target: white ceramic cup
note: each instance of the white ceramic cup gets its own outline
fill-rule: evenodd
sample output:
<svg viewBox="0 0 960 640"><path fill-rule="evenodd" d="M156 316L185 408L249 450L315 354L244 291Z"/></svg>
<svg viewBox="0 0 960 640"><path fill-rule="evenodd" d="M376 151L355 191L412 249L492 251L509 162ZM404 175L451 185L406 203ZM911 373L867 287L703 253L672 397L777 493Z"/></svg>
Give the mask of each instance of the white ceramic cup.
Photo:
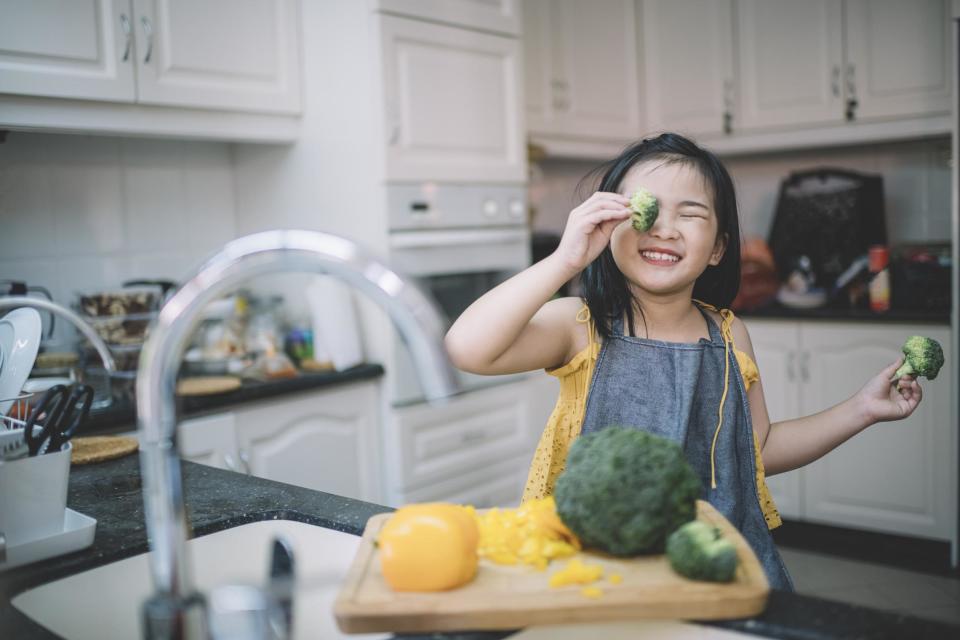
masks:
<svg viewBox="0 0 960 640"><path fill-rule="evenodd" d="M0 463L0 530L4 533L8 547L39 538L63 531L72 445L69 441L60 451Z"/></svg>

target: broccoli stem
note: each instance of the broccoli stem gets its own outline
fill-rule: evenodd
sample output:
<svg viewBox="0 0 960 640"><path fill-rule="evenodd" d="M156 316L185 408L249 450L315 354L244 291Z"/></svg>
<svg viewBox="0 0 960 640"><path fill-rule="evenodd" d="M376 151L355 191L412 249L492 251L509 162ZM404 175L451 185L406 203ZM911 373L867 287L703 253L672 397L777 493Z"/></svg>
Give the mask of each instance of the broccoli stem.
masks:
<svg viewBox="0 0 960 640"><path fill-rule="evenodd" d="M908 359L901 367L897 369L890 381L894 382L898 380L902 377L906 375L914 375L915 370Z"/></svg>

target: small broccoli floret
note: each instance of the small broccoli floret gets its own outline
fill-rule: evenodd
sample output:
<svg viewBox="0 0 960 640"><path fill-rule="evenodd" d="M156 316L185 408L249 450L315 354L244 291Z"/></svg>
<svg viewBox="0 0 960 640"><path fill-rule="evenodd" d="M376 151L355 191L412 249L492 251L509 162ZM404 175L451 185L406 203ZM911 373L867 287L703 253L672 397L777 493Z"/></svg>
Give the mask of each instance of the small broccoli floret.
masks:
<svg viewBox="0 0 960 640"><path fill-rule="evenodd" d="M681 525L694 519L696 514L696 501L701 491L700 480L687 462L680 446L664 438L632 428L609 427L577 438L571 448L564 471L557 480L555 491L556 508L562 522L588 547L596 548L618 556L632 556L663 551L667 535Z"/></svg>
<svg viewBox="0 0 960 640"><path fill-rule="evenodd" d="M666 553L672 568L680 574L692 579L719 582L728 582L733 579L738 561L736 549L732 542L723 537L719 529L700 521L693 521L682 526L670 535L666 544Z"/></svg>
<svg viewBox="0 0 960 640"><path fill-rule="evenodd" d="M633 195L630 200L630 207L632 211L631 220L632 225L635 230L642 232L648 231L653 225L658 216L659 208L659 204L657 199L651 192L646 189L641 187Z"/></svg>
<svg viewBox="0 0 960 640"><path fill-rule="evenodd" d="M921 336L911 336L905 342L902 348L905 358L903 365L897 369L891 381L895 381L904 376L908 375L925 377L930 380L935 379L944 363L944 355L940 344L935 340Z"/></svg>

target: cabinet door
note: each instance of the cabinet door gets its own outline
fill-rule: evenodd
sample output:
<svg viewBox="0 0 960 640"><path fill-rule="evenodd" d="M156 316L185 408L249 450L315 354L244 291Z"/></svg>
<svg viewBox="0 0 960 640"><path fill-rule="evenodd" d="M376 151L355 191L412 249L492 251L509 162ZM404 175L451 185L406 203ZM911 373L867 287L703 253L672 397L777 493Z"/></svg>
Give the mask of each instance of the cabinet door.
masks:
<svg viewBox="0 0 960 640"><path fill-rule="evenodd" d="M132 102L135 97L133 66L135 54L133 46L132 17L128 0L0 0L0 93Z"/></svg>
<svg viewBox="0 0 960 640"><path fill-rule="evenodd" d="M237 439L235 415L230 411L213 415L184 420L178 426L178 445L180 454L184 459L206 465L238 472L247 472L240 461Z"/></svg>
<svg viewBox="0 0 960 640"><path fill-rule="evenodd" d="M738 109L738 120L743 128L766 127L787 127L812 123L843 121L842 78L842 3L835 0L738 0L738 31L739 47L737 62L740 80L740 105Z"/></svg>
<svg viewBox="0 0 960 640"><path fill-rule="evenodd" d="M521 29L520 11L518 6L519 0L375 0L375 6L380 10L407 16L518 36Z"/></svg>
<svg viewBox="0 0 960 640"><path fill-rule="evenodd" d="M551 112L555 105L551 102L557 99L554 92L559 90L561 79L553 75L554 65L551 54L551 43L554 33L551 21L554 14L552 7L552 0L522 0L523 25L524 84L527 121L527 127L530 132L542 133L548 131Z"/></svg>
<svg viewBox="0 0 960 640"><path fill-rule="evenodd" d="M138 99L140 103L261 112L296 113L300 111L299 51L299 20L296 0L248 0L241 5L231 0L133 0L138 49L137 76Z"/></svg>
<svg viewBox="0 0 960 640"><path fill-rule="evenodd" d="M800 416L798 367L799 349L799 325L794 321L769 321L749 319L747 325L761 377L765 401L771 423ZM781 516L792 518L802 518L802 469L767 477L767 483Z"/></svg>
<svg viewBox="0 0 960 640"><path fill-rule="evenodd" d="M555 66L553 76L557 81L557 88L554 132L571 136L631 141L639 135L641 122L637 57L636 14L633 0L594 0L588 3L577 0L559 0L552 5L557 13L557 26L550 36L554 38L552 53Z"/></svg>
<svg viewBox="0 0 960 640"><path fill-rule="evenodd" d="M675 131L693 135L723 134L727 123L732 126L734 90L732 0L643 0L640 20L644 71L644 100L648 131Z"/></svg>
<svg viewBox="0 0 960 640"><path fill-rule="evenodd" d="M397 505L415 502L449 502L457 504L472 505L477 508L509 508L518 506L521 500L529 463L529 457L506 460L472 473L461 475L450 481L434 484L422 489L402 494Z"/></svg>
<svg viewBox="0 0 960 640"><path fill-rule="evenodd" d="M383 78L388 142L387 155L387 176L389 180L453 180L471 182L526 182L526 160L523 125L520 48L518 40L469 30L390 16L380 17Z"/></svg>
<svg viewBox="0 0 960 640"><path fill-rule="evenodd" d="M380 459L378 431L379 399L376 383L362 383L268 403L237 411L237 431L241 457L248 463L251 475L348 497L371 501L380 501Z"/></svg>
<svg viewBox="0 0 960 640"><path fill-rule="evenodd" d="M912 416L905 420L877 424L868 428L808 467L805 477L805 514L808 519L833 524L939 539L951 539L956 516L957 496L955 480L956 448L950 421L950 397L954 390L950 367L944 367L935 381L921 380L925 397ZM851 396L870 378L898 358L900 347L908 336L917 333L917 327L907 325L882 327L833 323L812 323L801 327L801 340L809 361L804 376L801 414L807 415L823 410ZM922 333L939 340L949 354L949 333L946 328L924 327Z"/></svg>
<svg viewBox="0 0 960 640"><path fill-rule="evenodd" d="M913 117L950 112L952 83L950 3L945 0L915 0L907 3L897 0L846 0L846 32L848 89L853 91L858 102L856 118Z"/></svg>

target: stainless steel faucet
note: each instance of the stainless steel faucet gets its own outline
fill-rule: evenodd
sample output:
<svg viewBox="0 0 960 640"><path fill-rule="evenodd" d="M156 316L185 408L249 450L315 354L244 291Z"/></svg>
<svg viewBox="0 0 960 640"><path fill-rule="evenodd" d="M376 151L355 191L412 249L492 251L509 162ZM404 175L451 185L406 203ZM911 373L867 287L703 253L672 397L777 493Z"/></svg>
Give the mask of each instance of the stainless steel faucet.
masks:
<svg viewBox="0 0 960 640"><path fill-rule="evenodd" d="M455 393L456 385L452 367L442 346L444 324L434 304L418 287L372 257L350 240L324 233L295 230L277 230L254 234L232 241L197 270L164 305L141 352L136 387L137 414L146 525L151 548L150 565L156 593L143 607L146 638L185 638L203 612L203 596L194 592L185 549L188 531L176 437L175 385L182 354L205 306L253 276L295 271L331 274L368 295L386 311L409 347L427 399L439 399Z"/></svg>

